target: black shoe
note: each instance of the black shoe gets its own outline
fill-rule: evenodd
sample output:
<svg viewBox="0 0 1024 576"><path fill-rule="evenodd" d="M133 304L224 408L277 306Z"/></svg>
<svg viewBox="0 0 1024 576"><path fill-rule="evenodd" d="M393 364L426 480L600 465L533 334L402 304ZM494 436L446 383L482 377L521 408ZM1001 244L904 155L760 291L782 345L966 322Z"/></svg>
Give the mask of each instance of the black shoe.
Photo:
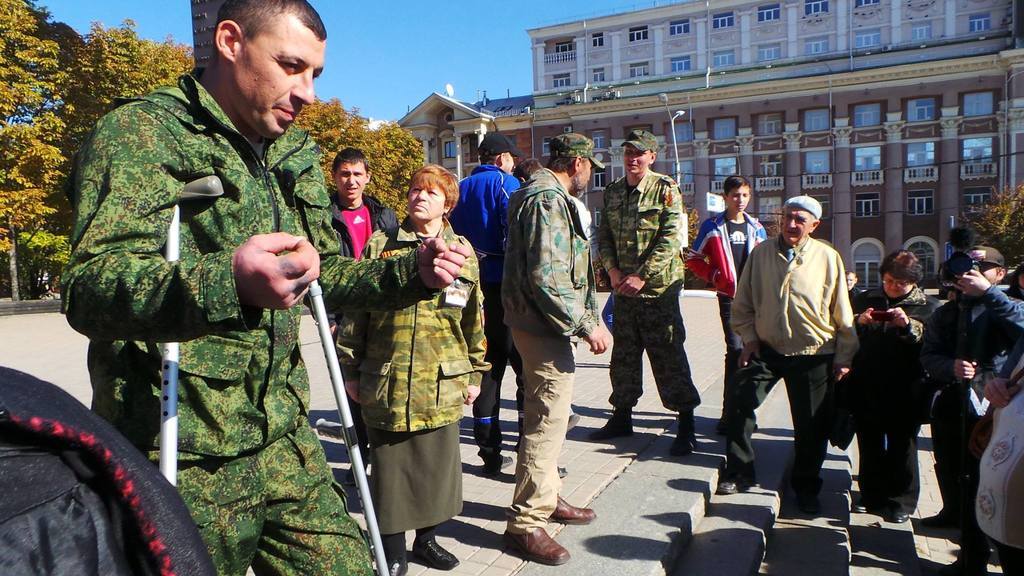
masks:
<svg viewBox="0 0 1024 576"><path fill-rule="evenodd" d="M501 474L502 470L512 465L513 460L510 456L496 455L485 459L482 469L482 475L489 477L497 477Z"/></svg>
<svg viewBox="0 0 1024 576"><path fill-rule="evenodd" d="M396 561L389 566L389 572L388 576L406 576L408 572L408 566L407 562L398 562Z"/></svg>
<svg viewBox="0 0 1024 576"><path fill-rule="evenodd" d="M805 514L815 515L821 513L821 505L817 494L807 493L797 493L796 497L798 509Z"/></svg>
<svg viewBox="0 0 1024 576"><path fill-rule="evenodd" d="M619 437L631 436L633 432L630 408L622 409L616 408L612 415L603 427L591 433L589 437L592 440L604 440Z"/></svg>
<svg viewBox="0 0 1024 576"><path fill-rule="evenodd" d="M898 524L904 523L908 521L910 516L907 512L900 510L892 509L886 514L885 519L886 521Z"/></svg>
<svg viewBox="0 0 1024 576"><path fill-rule="evenodd" d="M568 468L559 466L557 469L558 475L560 479L565 478L567 475L567 469Z"/></svg>
<svg viewBox="0 0 1024 576"><path fill-rule="evenodd" d="M858 501L851 506L851 512L862 514L870 514L883 515L889 512L884 504L869 500L868 500L861 496Z"/></svg>
<svg viewBox="0 0 1024 576"><path fill-rule="evenodd" d="M868 511L868 507L860 501L851 505L851 513L866 514Z"/></svg>
<svg viewBox="0 0 1024 576"><path fill-rule="evenodd" d="M718 483L716 494L721 495L732 495L741 492L746 492L757 484L751 479L743 477L736 477L729 479L723 480Z"/></svg>
<svg viewBox="0 0 1024 576"><path fill-rule="evenodd" d="M414 541L412 550L414 557L420 560L427 566L434 569L445 571L453 570L460 562L455 556L441 546L433 537L424 541Z"/></svg>
<svg viewBox="0 0 1024 576"><path fill-rule="evenodd" d="M677 434L670 449L671 456L687 456L693 452L696 444L694 428L694 415L692 410L680 412L678 416L678 425Z"/></svg>
<svg viewBox="0 0 1024 576"><path fill-rule="evenodd" d="M955 514L950 513L943 509L938 514L921 520L920 523L923 527L932 528L955 528L958 524Z"/></svg>

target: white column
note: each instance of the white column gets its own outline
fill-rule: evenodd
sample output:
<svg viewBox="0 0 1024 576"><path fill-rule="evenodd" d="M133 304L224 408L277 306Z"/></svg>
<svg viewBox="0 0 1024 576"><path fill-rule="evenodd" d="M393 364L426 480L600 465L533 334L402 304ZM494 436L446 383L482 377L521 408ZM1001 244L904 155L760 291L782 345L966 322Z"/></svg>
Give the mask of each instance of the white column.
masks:
<svg viewBox="0 0 1024 576"><path fill-rule="evenodd" d="M587 82L585 55L585 44L588 38L584 35L575 39L576 65L576 75L573 83L574 85L583 86Z"/></svg>
<svg viewBox="0 0 1024 576"><path fill-rule="evenodd" d="M534 92L544 89L544 76L545 72L544 53L545 48L543 43L538 43L533 45L534 57Z"/></svg>
<svg viewBox="0 0 1024 576"><path fill-rule="evenodd" d="M696 30L696 44L697 58L695 70L705 70L708 64L708 53L707 46L709 27L708 20L703 18L695 18L692 23Z"/></svg>
<svg viewBox="0 0 1024 576"><path fill-rule="evenodd" d="M748 64L754 61L752 54L750 39L751 17L752 12L748 10L739 14L740 22L740 34L741 42L739 60L740 64Z"/></svg>
<svg viewBox="0 0 1024 576"><path fill-rule="evenodd" d="M421 140L423 156L425 165L431 163L430 159L430 155L429 138L426 137Z"/></svg>
<svg viewBox="0 0 1024 576"><path fill-rule="evenodd" d="M899 44L902 40L902 8L903 2L892 1L890 7L890 17L891 31L890 44Z"/></svg>
<svg viewBox="0 0 1024 576"><path fill-rule="evenodd" d="M835 0L836 20L836 31L835 29L836 44L834 48L830 46L830 48L839 51L847 50L847 45L849 30L849 19L850 17L848 0ZM790 58L795 55L789 54Z"/></svg>
<svg viewBox="0 0 1024 576"><path fill-rule="evenodd" d="M612 64L611 77L613 82L617 82L621 80L622 76L621 63L621 53L622 31L615 31L610 34L611 38L612 58Z"/></svg>
<svg viewBox="0 0 1024 576"><path fill-rule="evenodd" d="M788 47L787 54L791 55L795 54L799 54L798 49L798 12L803 9L803 2L786 5L784 5L786 21L786 36L788 40Z"/></svg>
<svg viewBox="0 0 1024 576"><path fill-rule="evenodd" d="M664 25L653 26L654 56L654 65L653 74L656 76L660 76L664 74L664 52L663 39L665 30Z"/></svg>
<svg viewBox="0 0 1024 576"><path fill-rule="evenodd" d="M953 38L956 34L956 17L957 11L956 0L945 0L944 7L944 36L948 39Z"/></svg>
<svg viewBox="0 0 1024 576"><path fill-rule="evenodd" d="M456 170L455 174L457 179L461 180L463 177L463 158L461 140L463 135L456 130L453 135L456 145Z"/></svg>

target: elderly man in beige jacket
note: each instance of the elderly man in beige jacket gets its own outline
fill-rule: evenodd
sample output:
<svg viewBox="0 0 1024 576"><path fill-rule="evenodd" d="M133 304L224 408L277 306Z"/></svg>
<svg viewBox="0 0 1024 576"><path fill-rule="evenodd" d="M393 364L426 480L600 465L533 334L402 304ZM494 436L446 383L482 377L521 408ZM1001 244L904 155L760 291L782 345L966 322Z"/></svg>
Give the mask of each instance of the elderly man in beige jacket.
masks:
<svg viewBox="0 0 1024 576"><path fill-rule="evenodd" d="M733 307L732 326L743 342L729 424L726 471L717 492L726 495L746 490L755 484L754 454L751 439L755 427L754 412L780 378L785 380L795 431L795 457L791 478L800 510L811 515L820 512L818 496L821 486L820 472L826 452L828 435L832 422L833 383L847 374L858 345L853 316L845 281L845 269L840 256L828 243L810 237L820 223L821 205L808 195L789 198L785 204L779 237L762 243L752 251L740 278Z"/></svg>

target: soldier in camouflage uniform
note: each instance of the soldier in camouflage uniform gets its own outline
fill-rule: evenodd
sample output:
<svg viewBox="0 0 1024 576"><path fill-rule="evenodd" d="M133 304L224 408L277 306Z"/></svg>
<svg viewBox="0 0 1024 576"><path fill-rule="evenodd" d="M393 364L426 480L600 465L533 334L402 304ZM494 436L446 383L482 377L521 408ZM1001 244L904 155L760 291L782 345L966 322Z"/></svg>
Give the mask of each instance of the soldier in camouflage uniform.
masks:
<svg viewBox="0 0 1024 576"><path fill-rule="evenodd" d="M438 526L462 511L462 473L459 426L464 404L471 405L480 392L482 377L491 367L485 360L485 341L479 266L475 256L470 256L455 283L437 297L394 312L347 312L339 325L339 348L350 395L361 404L373 452L373 472L370 481L385 553L393 575L407 572L405 531L416 530L412 553L426 565L439 570L452 570L460 561L437 543L434 535ZM441 236L448 243L470 244L455 232L444 216L459 202L459 187L455 176L440 166L429 165L416 172L410 182L408 216L399 229L374 233L367 245L364 258L390 258L414 250L424 238Z"/></svg>
<svg viewBox="0 0 1024 576"><path fill-rule="evenodd" d="M304 0L228 0L218 14L215 61L206 70L182 77L177 85L122 104L100 120L80 151L68 184L75 209L71 258L64 275L64 310L71 325L90 338L89 357L94 409L155 460L160 422L161 342L180 341L179 487L220 573L243 575L251 564L257 574L371 574L366 541L347 511L317 439L308 424L309 386L299 347L300 302L309 283L320 275L328 308L336 312L347 302L366 307L402 308L429 296L456 276L467 251L432 239L419 251L400 258L358 263L340 256L317 146L304 131L289 127L303 105L313 101L313 80L322 66L326 33L317 13ZM185 183L210 174L221 178L225 196L182 204L181 261L168 264L162 255L173 207Z"/></svg>
<svg viewBox="0 0 1024 576"><path fill-rule="evenodd" d="M656 158L658 144L654 135L644 130L632 130L623 143L626 175L607 186L604 193L605 208L598 232L600 256L615 291L613 332L615 340L610 366L612 393L609 400L615 411L604 427L592 433L591 439L600 440L632 434L631 412L642 394L642 352L647 351L662 402L667 409L678 412L679 430L671 448L672 455L687 455L694 449L694 428L693 411L701 400L693 384L684 345L685 330L680 310L679 294L683 283L683 263L680 257L679 231L683 210L681 194L674 180L649 169Z"/></svg>
<svg viewBox="0 0 1024 576"><path fill-rule="evenodd" d="M592 141L579 134L563 134L551 140L549 168L536 171L523 189L512 196L509 208L509 230L502 289L505 322L511 329L515 345L522 357L524 370L524 415L516 474L516 486L504 540L531 560L547 564L562 564L570 560L569 552L548 536L545 527L549 520L573 524L587 524L595 518L592 510L573 507L557 496L561 485L556 464L567 430L575 367L573 338L585 339L594 353L603 353L610 343L610 336L598 319L594 274L587 237L577 206L569 196L583 194L591 176L591 164L604 168L594 157Z"/></svg>

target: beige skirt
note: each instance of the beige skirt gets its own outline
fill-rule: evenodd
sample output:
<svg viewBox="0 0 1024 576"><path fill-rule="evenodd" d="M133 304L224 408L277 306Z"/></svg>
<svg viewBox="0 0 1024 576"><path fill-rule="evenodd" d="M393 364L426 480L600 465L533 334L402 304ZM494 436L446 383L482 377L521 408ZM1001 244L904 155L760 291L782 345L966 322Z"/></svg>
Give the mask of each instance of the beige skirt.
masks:
<svg viewBox="0 0 1024 576"><path fill-rule="evenodd" d="M459 447L460 437L459 423L455 422L442 428L412 432L392 432L368 427L372 457L370 488L381 534L391 534L438 525L462 512L462 473Z"/></svg>

